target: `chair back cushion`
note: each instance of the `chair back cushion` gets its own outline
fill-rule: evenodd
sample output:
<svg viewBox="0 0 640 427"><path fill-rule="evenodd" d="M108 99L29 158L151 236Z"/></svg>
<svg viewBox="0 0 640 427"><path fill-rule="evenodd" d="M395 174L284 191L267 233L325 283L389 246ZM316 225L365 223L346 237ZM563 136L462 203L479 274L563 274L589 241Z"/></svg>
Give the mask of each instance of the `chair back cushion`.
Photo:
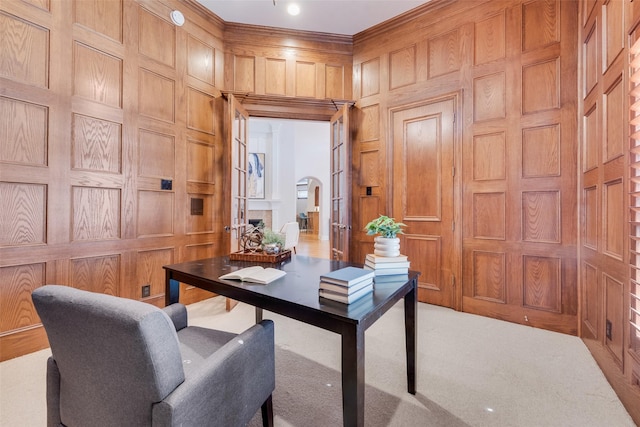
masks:
<svg viewBox="0 0 640 427"><path fill-rule="evenodd" d="M33 301L47 333L52 353L60 373L60 417L63 424L71 426L78 425L151 425L151 403L159 402L184 381L184 371L176 331L170 319L161 309L143 302L75 289L67 286L47 285L35 290L32 295Z"/></svg>
<svg viewBox="0 0 640 427"><path fill-rule="evenodd" d="M289 222L285 223L280 232L285 234L285 240L284 249L288 249L292 248L298 244L299 236L300 233L299 228L299 224L296 222Z"/></svg>

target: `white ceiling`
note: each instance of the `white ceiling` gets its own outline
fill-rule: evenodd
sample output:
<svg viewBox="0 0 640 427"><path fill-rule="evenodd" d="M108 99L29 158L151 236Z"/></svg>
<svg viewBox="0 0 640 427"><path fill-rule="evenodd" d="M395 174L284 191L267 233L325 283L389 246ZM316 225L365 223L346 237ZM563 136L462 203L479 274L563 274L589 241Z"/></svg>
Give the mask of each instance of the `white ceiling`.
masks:
<svg viewBox="0 0 640 427"><path fill-rule="evenodd" d="M226 22L240 23L272 27L346 35L353 35L412 9L430 0L277 0L274 7L274 0L196 0ZM300 7L300 14L296 16L290 16L287 12L287 8L290 3L297 3Z"/></svg>

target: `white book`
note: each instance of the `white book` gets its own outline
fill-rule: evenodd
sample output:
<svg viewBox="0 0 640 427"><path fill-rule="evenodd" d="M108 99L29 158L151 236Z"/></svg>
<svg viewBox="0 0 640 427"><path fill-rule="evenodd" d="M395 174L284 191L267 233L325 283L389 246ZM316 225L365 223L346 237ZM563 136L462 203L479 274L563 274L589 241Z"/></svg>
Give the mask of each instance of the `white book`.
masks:
<svg viewBox="0 0 640 427"><path fill-rule="evenodd" d="M389 275L408 274L408 268L393 268L379 269L375 269L366 265L363 267L366 269L373 270L376 277L385 275Z"/></svg>
<svg viewBox="0 0 640 427"><path fill-rule="evenodd" d="M401 255L394 257L389 257L381 256L374 254L367 254L365 258L365 261L369 261L373 263L387 263L400 262L404 262L408 261L408 257L405 255Z"/></svg>
<svg viewBox="0 0 640 427"><path fill-rule="evenodd" d="M381 269L398 268L408 268L410 267L410 263L409 261L401 262L379 263L381 262L374 263L368 260L365 261L365 266L368 266L375 270Z"/></svg>
<svg viewBox="0 0 640 427"><path fill-rule="evenodd" d="M352 294L348 295L341 294L329 291L323 289L319 289L319 293L320 297L348 304L358 300L367 295L373 292L373 285L372 283L367 286L359 290Z"/></svg>
<svg viewBox="0 0 640 427"><path fill-rule="evenodd" d="M220 276L219 279L230 280L240 280L244 282L247 282L263 284L267 284L287 274L285 271L272 268L265 268L261 266L253 266L245 268Z"/></svg>
<svg viewBox="0 0 640 427"><path fill-rule="evenodd" d="M323 289L329 291L346 295L350 295L363 288L370 285L374 282L372 278L371 279L363 281L351 286L347 286L330 283L321 281L319 285L319 289Z"/></svg>

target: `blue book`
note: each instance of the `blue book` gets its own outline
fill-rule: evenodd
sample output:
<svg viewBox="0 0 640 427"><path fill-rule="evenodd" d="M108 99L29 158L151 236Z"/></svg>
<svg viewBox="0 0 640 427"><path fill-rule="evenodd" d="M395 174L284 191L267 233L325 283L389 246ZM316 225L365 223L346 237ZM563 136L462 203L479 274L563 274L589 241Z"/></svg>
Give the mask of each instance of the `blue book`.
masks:
<svg viewBox="0 0 640 427"><path fill-rule="evenodd" d="M336 284L344 286L351 286L366 280L371 280L375 277L375 272L371 270L367 270L363 268L353 267L350 266L321 275L319 279L323 282Z"/></svg>

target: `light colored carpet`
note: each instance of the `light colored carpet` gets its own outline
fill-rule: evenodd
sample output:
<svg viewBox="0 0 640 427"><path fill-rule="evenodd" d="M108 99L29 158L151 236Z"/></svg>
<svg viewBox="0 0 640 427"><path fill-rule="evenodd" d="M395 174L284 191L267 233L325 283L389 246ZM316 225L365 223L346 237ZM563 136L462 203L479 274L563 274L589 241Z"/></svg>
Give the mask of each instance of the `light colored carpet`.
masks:
<svg viewBox="0 0 640 427"><path fill-rule="evenodd" d="M365 379L365 426L519 426L605 427L635 425L609 385L581 340L574 337L423 304L418 305L418 352L417 395L406 393L406 380L402 304L398 303L366 332ZM340 371L340 339L338 335L265 311L265 318L274 319L276 328L276 390L273 397L276 426L337 426L342 425ZM50 351L46 350L0 363L0 426L45 426L45 363ZM190 323L237 332L247 329L254 321L254 309L241 303L230 313L225 312L223 298L214 298L189 306ZM251 427L262 425L259 412L250 423Z"/></svg>

